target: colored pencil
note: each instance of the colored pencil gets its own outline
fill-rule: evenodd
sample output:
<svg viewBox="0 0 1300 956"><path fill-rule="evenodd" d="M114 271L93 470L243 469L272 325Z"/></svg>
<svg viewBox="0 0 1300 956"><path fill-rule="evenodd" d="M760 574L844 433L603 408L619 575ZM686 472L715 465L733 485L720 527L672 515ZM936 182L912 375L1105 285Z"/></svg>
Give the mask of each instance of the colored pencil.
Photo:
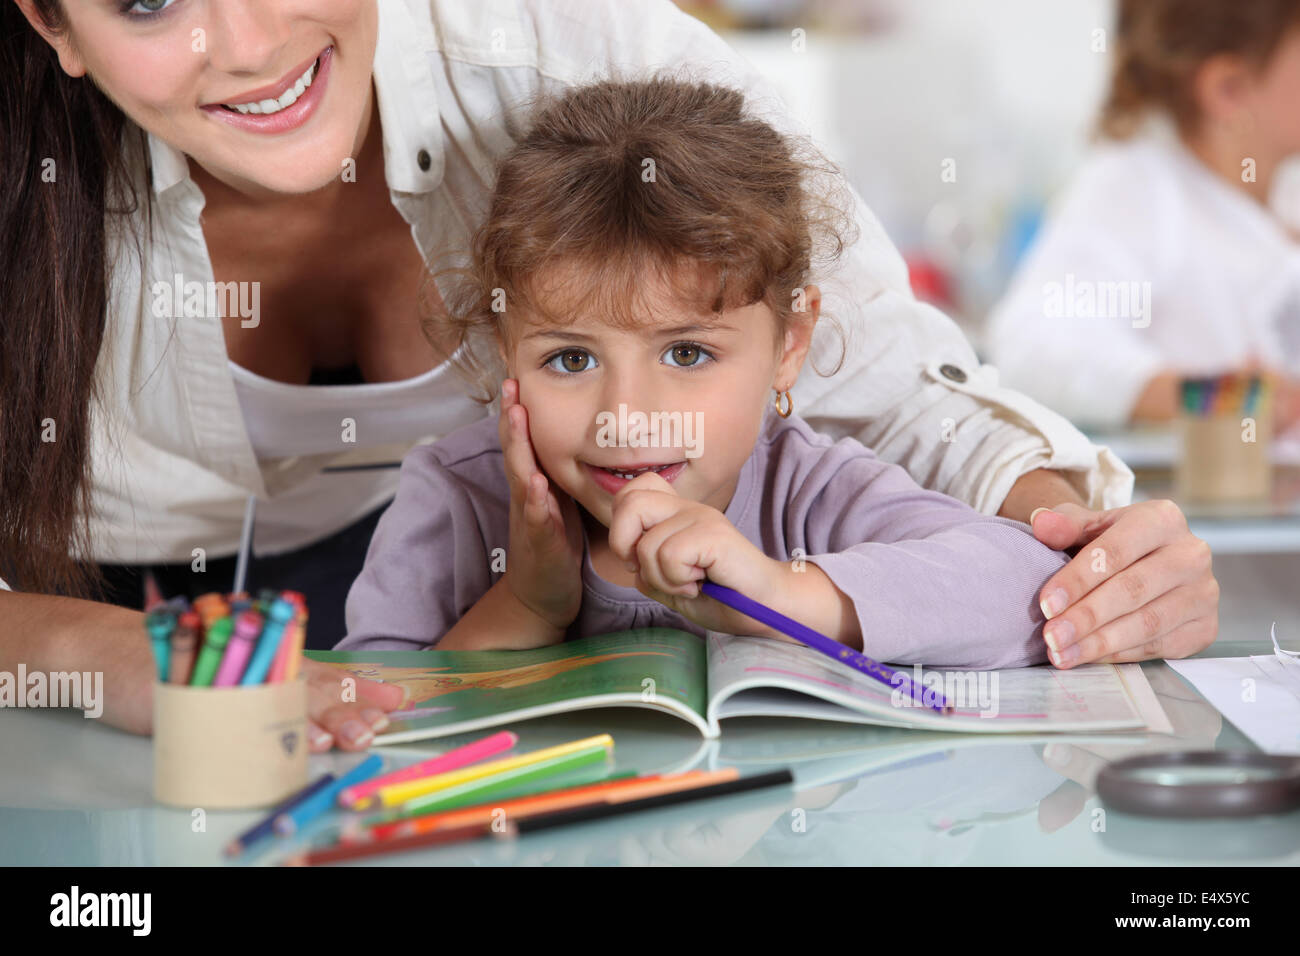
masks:
<svg viewBox="0 0 1300 956"><path fill-rule="evenodd" d="M363 781L377 774L382 766L383 758L376 754L371 754L345 774L276 817L272 824L276 833L290 835L300 830L333 807L337 799L337 795L343 788Z"/></svg>
<svg viewBox="0 0 1300 956"><path fill-rule="evenodd" d="M556 826L601 819L609 816L646 810L791 783L794 777L787 769L741 778L734 778L720 783L693 787L617 803L607 802L511 821L508 817L505 830L498 834L491 821L361 843L342 843L329 847L299 854L285 861L285 865L318 865L462 842L497 835L511 837Z"/></svg>
<svg viewBox="0 0 1300 956"><path fill-rule="evenodd" d="M942 714L952 713L953 709L944 696L932 691L927 692L938 702L926 703L923 689L919 687L902 671L897 671L774 610L728 587L705 580L700 583L701 592L738 611L789 636L826 656L891 687L897 687L918 704Z"/></svg>
<svg viewBox="0 0 1300 956"><path fill-rule="evenodd" d="M525 818L506 819L506 835L521 835L555 827L593 821L620 814L636 812L776 786L792 784L794 778L789 769L753 775L704 787L674 791L623 802L612 802Z"/></svg>
<svg viewBox="0 0 1300 956"><path fill-rule="evenodd" d="M416 834L450 827L491 822L501 813L513 817L522 817L577 808L595 803L614 802L651 796L683 789L711 785L737 779L740 773L735 767L713 771L699 770L667 775L655 775L612 782L605 782L505 801L477 805L418 817L373 828L375 836Z"/></svg>
<svg viewBox="0 0 1300 956"><path fill-rule="evenodd" d="M376 792L380 806L391 807L427 793L548 759L552 757L600 746L611 748L614 742L610 735L602 734L569 743L535 751L510 758L506 758L379 788Z"/></svg>
<svg viewBox="0 0 1300 956"><path fill-rule="evenodd" d="M237 856L244 852L254 843L273 834L275 819L330 784L337 779L335 773L326 773L287 798L270 811L266 817L231 841L224 849L225 856Z"/></svg>
<svg viewBox="0 0 1300 956"><path fill-rule="evenodd" d="M502 731L434 757L377 777L358 785L349 787L340 792L339 805L356 810L366 809L378 801L371 799L373 793L381 787L455 770L513 748L518 742L517 734L509 731Z"/></svg>
<svg viewBox="0 0 1300 956"><path fill-rule="evenodd" d="M405 802L385 815L385 821L406 819L445 810L507 799L510 792L523 786L538 784L540 792L554 791L560 788L550 781L574 771L599 764L608 767L610 754L607 749L600 746L558 756L542 761L432 792Z"/></svg>

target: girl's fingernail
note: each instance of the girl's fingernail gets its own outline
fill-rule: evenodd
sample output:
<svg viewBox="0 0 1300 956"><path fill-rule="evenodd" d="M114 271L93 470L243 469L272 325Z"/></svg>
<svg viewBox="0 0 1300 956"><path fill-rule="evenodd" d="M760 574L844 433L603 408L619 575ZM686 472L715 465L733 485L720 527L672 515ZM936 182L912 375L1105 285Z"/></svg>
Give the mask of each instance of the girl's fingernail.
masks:
<svg viewBox="0 0 1300 956"><path fill-rule="evenodd" d="M332 742L332 736L323 730L316 728L312 733L312 745L314 748L321 749L327 748Z"/></svg>
<svg viewBox="0 0 1300 956"><path fill-rule="evenodd" d="M1040 603L1040 607L1045 617L1050 619L1063 611L1068 605L1068 594L1064 589L1059 587L1052 590Z"/></svg>
<svg viewBox="0 0 1300 956"><path fill-rule="evenodd" d="M1029 519L1029 523L1032 527L1034 519L1039 512L1051 510L1045 507L1039 507L1032 511Z"/></svg>
<svg viewBox="0 0 1300 956"><path fill-rule="evenodd" d="M373 732L360 721L355 719L350 719L344 723L340 730L339 736L348 743L355 746L361 746L369 742L373 737Z"/></svg>
<svg viewBox="0 0 1300 956"><path fill-rule="evenodd" d="M368 708L363 710L361 716L370 726L373 731L380 732L386 728L389 724L389 719L383 711L373 708Z"/></svg>

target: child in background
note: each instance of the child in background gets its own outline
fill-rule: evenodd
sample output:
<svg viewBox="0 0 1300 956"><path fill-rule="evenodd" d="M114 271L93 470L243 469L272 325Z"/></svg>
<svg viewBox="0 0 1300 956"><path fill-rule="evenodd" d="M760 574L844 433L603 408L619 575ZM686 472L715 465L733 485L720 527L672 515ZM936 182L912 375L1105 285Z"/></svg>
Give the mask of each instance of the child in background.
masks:
<svg viewBox="0 0 1300 956"><path fill-rule="evenodd" d="M1278 216L1284 160L1300 151L1300 0L1121 0L1113 46L1114 70L1099 124L1102 140L1074 176L990 319L987 348L1006 385L1022 390L1083 427L1109 428L1171 420L1179 408L1179 378L1262 368L1274 373L1274 428L1281 433L1300 424L1300 245Z"/></svg>
<svg viewBox="0 0 1300 956"><path fill-rule="evenodd" d="M501 413L411 451L403 462L396 499L381 519L347 603L348 635L336 649L491 649L535 647L599 633L654 626L776 637L780 635L699 593L706 575L879 660L984 668L1036 664L1046 659L1036 592L1067 558L1037 542L1024 523L980 514L961 501L924 489L857 441L820 436L794 414L790 389L803 365L820 311L820 292L810 281L816 260L836 256L846 240L839 204L816 185L827 167L747 112L739 91L663 78L645 82L603 82L570 91L535 114L529 130L502 162L487 219L476 236L468 276L446 307L460 330L465 371L484 383L501 397Z"/></svg>

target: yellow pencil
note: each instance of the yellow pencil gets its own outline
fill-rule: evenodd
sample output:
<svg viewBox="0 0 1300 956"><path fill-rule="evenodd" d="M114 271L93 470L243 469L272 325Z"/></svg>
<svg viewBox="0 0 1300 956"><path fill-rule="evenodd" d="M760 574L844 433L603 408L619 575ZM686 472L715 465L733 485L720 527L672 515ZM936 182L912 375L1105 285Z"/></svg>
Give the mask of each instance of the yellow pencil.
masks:
<svg viewBox="0 0 1300 956"><path fill-rule="evenodd" d="M610 748L614 745L612 737L607 733L580 740L515 756L391 785L381 788L371 795L369 804L391 807L416 797L463 783L532 764L551 758L600 745Z"/></svg>

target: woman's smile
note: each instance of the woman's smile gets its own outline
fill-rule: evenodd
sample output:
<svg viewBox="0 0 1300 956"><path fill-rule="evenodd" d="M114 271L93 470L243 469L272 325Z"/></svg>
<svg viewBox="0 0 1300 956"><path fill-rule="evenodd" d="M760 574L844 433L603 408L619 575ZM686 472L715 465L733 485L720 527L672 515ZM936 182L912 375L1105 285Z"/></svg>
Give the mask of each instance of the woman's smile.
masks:
<svg viewBox="0 0 1300 956"><path fill-rule="evenodd" d="M275 134L291 131L302 126L314 112L324 95L330 73L334 49L331 45L276 84L258 89L223 102L202 105L201 109L210 116L240 129L258 133Z"/></svg>

